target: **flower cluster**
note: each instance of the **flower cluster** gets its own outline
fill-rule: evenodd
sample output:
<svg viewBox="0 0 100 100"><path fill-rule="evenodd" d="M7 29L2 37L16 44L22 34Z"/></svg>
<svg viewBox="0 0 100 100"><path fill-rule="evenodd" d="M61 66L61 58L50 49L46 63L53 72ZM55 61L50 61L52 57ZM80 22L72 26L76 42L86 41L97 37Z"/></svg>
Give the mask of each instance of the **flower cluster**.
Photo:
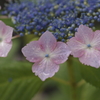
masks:
<svg viewBox="0 0 100 100"><path fill-rule="evenodd" d="M8 14L12 19L15 25L15 29L22 37L24 34L28 34L32 33L36 35L41 35L40 39L37 41L33 41L28 44L24 47L22 48L22 52L26 59L35 64L32 67L32 72L39 76L42 81L43 81L48 78L54 76L54 75L59 69L59 64L64 63L68 58L70 54L74 56L74 57L78 57L80 62L86 65L89 65L93 67L98 68L100 65L100 30L93 32L92 29L94 30L95 28L95 23L99 23L100 21L100 1L98 0L77 0L73 2L74 1L59 0L53 1L55 0L49 0L45 1L37 1L36 3L30 2L12 3L10 3L7 7L6 5L6 10L1 13L4 14ZM13 29L11 27L7 26L2 22L0 22L1 29L0 32L0 47L2 48L0 51L0 56L3 57L7 56L8 53L11 48L12 44L11 43L12 31ZM61 41L59 42L56 41Z"/></svg>
<svg viewBox="0 0 100 100"><path fill-rule="evenodd" d="M16 31L22 36L25 34L29 34L32 33L40 36L43 33L48 30L49 31L53 33L57 40L59 40L65 42L76 34L73 34L76 32L78 27L82 24L90 27L93 29L95 29L95 22L100 22L100 8L99 10L100 5L100 1L98 0L78 0L74 1L70 0L48 0L44 1L38 0L36 3L27 1L28 2L15 3L11 3L4 9L6 10L1 13L3 14L7 14L7 15L12 17L13 21L14 22Z"/></svg>

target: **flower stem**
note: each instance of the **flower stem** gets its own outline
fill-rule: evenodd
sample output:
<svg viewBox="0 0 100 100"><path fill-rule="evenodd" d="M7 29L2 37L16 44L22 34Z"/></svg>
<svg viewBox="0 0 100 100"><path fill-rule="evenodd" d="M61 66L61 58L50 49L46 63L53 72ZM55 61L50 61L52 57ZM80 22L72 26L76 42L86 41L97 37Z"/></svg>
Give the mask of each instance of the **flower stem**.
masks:
<svg viewBox="0 0 100 100"><path fill-rule="evenodd" d="M0 19L7 19L9 17L7 16L0 16Z"/></svg>
<svg viewBox="0 0 100 100"><path fill-rule="evenodd" d="M69 82L62 79L56 77L52 77L51 79L58 82L63 84L66 85L70 85L70 83Z"/></svg>
<svg viewBox="0 0 100 100"><path fill-rule="evenodd" d="M20 35L15 35L17 36L13 36L12 39L14 39L20 37Z"/></svg>
<svg viewBox="0 0 100 100"><path fill-rule="evenodd" d="M71 58L73 57L69 57L69 59L67 63L68 63L68 67L67 65L68 69L68 70L70 81L70 85L72 89L72 100L77 100L77 90L76 92L77 88L77 84L75 80L74 74L74 70L72 64L72 59Z"/></svg>

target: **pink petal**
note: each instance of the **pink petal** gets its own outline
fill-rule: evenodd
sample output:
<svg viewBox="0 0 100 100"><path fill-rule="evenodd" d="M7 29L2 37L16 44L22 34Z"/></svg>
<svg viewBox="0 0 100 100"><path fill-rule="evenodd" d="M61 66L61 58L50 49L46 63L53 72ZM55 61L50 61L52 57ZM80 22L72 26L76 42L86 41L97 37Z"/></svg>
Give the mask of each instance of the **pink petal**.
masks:
<svg viewBox="0 0 100 100"><path fill-rule="evenodd" d="M0 44L0 57L6 57L12 46L12 42L8 43L2 42Z"/></svg>
<svg viewBox="0 0 100 100"><path fill-rule="evenodd" d="M80 25L78 29L78 32L75 33L75 38L79 41L86 44L86 43L90 43L92 41L94 34L91 28L88 27L84 25Z"/></svg>
<svg viewBox="0 0 100 100"><path fill-rule="evenodd" d="M75 37L74 37L70 39L67 43L71 51L71 54L75 57L81 57L85 52L86 45L82 43L79 41L77 41Z"/></svg>
<svg viewBox="0 0 100 100"><path fill-rule="evenodd" d="M69 55L70 55L71 51L70 52L69 48L65 43L61 42L57 42L57 45L55 49L51 54L51 58L54 63L59 64L63 63L67 60Z"/></svg>
<svg viewBox="0 0 100 100"><path fill-rule="evenodd" d="M99 51L95 49L91 48L92 49L88 49L86 50L84 55L79 58L80 62L82 62L84 64L92 66L96 68L100 67L100 51Z"/></svg>
<svg viewBox="0 0 100 100"><path fill-rule="evenodd" d="M48 78L54 76L54 75L59 69L59 65L56 64L47 59L44 59L40 62L38 62L34 64L32 68L32 72L36 74L34 75L38 75L39 78L43 81Z"/></svg>
<svg viewBox="0 0 100 100"><path fill-rule="evenodd" d="M24 47L22 48L22 52L28 61L29 60L31 62L36 62L41 61L43 57L41 56L42 52L41 47L40 49L39 42L37 41L33 41L31 42Z"/></svg>
<svg viewBox="0 0 100 100"><path fill-rule="evenodd" d="M13 28L9 26L8 26L4 23L1 21L0 22L0 38L3 38L4 41L9 42L11 41L13 32Z"/></svg>
<svg viewBox="0 0 100 100"><path fill-rule="evenodd" d="M96 49L100 50L100 30L98 30L94 32L94 37L91 43L92 46Z"/></svg>
<svg viewBox="0 0 100 100"><path fill-rule="evenodd" d="M47 31L44 33L42 33L44 34L40 37L39 42L40 45L42 50L45 51L50 50L48 51L53 51L56 45L56 39L51 32Z"/></svg>

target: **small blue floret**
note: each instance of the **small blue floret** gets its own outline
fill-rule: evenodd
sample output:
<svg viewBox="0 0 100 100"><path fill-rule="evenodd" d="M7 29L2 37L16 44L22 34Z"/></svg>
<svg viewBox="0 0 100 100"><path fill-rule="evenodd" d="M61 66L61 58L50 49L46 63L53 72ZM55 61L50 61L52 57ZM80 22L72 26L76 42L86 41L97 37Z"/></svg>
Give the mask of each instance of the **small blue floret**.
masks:
<svg viewBox="0 0 100 100"><path fill-rule="evenodd" d="M49 54L47 54L44 56L48 58L49 56Z"/></svg>
<svg viewBox="0 0 100 100"><path fill-rule="evenodd" d="M89 44L86 46L89 48L93 47Z"/></svg>

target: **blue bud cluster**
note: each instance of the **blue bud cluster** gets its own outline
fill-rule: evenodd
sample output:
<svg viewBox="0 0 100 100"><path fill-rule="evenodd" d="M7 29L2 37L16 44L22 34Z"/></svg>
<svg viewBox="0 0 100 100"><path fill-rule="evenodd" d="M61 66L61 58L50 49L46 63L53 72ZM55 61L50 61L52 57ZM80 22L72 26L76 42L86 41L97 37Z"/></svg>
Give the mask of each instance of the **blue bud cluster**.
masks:
<svg viewBox="0 0 100 100"><path fill-rule="evenodd" d="M48 30L53 33L57 40L63 41L64 42L66 41L75 35L75 31L76 32L78 27L82 24L90 27L94 29L95 29L95 23L100 23L100 0L77 0L73 1L69 0L37 0L37 2L36 3L30 2L21 2L20 4L18 3L11 3L7 6L6 7L2 14L5 14L11 17L15 26L16 31L22 36L25 34L32 34L39 35L39 36L45 32L47 30Z"/></svg>

